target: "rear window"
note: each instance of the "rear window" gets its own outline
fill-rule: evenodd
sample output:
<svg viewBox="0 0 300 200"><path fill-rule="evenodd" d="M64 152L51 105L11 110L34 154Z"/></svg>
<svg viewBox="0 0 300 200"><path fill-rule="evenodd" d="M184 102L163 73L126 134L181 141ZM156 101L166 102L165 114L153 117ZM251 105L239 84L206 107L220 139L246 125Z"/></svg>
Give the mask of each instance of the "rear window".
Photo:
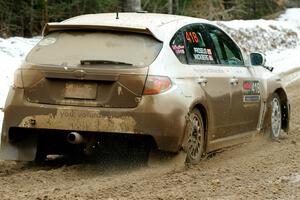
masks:
<svg viewBox="0 0 300 200"><path fill-rule="evenodd" d="M26 58L27 62L38 64L60 65L65 66L79 66L82 60L102 60L126 63L132 64L134 66L143 66L151 64L155 59L159 53L162 47L162 43L148 35L135 33L119 32L102 32L66 31L60 31L51 33L43 38L31 51Z"/></svg>

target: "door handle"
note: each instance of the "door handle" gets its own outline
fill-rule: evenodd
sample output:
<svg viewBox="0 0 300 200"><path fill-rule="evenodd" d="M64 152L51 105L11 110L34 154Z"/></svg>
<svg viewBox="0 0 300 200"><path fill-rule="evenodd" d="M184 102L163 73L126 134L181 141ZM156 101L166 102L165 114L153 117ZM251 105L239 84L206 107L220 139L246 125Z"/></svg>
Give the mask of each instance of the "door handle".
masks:
<svg viewBox="0 0 300 200"><path fill-rule="evenodd" d="M239 81L237 78L234 77L230 79L230 84L234 86L238 85Z"/></svg>
<svg viewBox="0 0 300 200"><path fill-rule="evenodd" d="M202 86L206 86L208 82L208 80L206 78L202 77L200 77L197 81L197 83L201 85Z"/></svg>

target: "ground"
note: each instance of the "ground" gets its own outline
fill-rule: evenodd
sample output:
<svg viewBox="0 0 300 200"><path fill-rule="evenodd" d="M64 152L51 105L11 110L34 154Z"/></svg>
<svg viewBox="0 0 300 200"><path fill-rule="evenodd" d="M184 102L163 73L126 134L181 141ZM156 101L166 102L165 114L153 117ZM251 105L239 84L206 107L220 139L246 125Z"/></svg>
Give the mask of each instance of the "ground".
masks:
<svg viewBox="0 0 300 200"><path fill-rule="evenodd" d="M133 165L128 165L128 163L110 162L104 164L96 163L82 163L72 164L65 160L60 160L38 165L30 163L5 161L0 161L0 199L111 199L219 199L300 199L300 120L300 98L299 94L300 80L287 87L292 109L291 129L288 135L284 135L279 141L272 141L263 136L258 135L247 143L226 149L211 156L197 165L184 167L160 166L149 167L138 163Z"/></svg>
<svg viewBox="0 0 300 200"><path fill-rule="evenodd" d="M291 130L288 135L284 135L278 142L272 141L261 135L255 136L247 143L226 149L211 155L197 165L184 167L162 166L149 167L139 162L132 164L127 160L102 162L88 162L59 159L41 164L36 164L25 162L0 161L0 199L38 199L42 200L51 199L105 199L109 200L122 199L203 199L207 200L224 199L271 199L300 200L300 98L299 94L300 80L289 85L288 94L292 108ZM299 63L298 59L300 47L300 25L299 21L300 9L288 9L286 13L277 20L265 21L266 20L221 22L219 25L226 29L246 51L261 51L267 54L267 64L274 67L275 73L284 75L283 79L286 84L300 78ZM0 58L1 62L0 69L0 109L3 107L9 86L12 82L13 72L24 58L26 54L41 38L34 38L29 39L19 38L0 39ZM2 124L3 112L0 111L0 131Z"/></svg>

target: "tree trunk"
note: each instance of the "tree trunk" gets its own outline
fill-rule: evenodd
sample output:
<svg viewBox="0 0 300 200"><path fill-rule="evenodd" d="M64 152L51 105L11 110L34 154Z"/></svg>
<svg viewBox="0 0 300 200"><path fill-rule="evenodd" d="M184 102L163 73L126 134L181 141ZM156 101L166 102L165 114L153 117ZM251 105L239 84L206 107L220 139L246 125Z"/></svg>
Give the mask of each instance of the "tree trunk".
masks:
<svg viewBox="0 0 300 200"><path fill-rule="evenodd" d="M30 24L29 35L32 36L33 34L34 20L34 7L33 9L34 5L34 0L31 0L30 3Z"/></svg>
<svg viewBox="0 0 300 200"><path fill-rule="evenodd" d="M173 0L168 0L168 13L171 14L173 13Z"/></svg>
<svg viewBox="0 0 300 200"><path fill-rule="evenodd" d="M44 24L48 23L49 22L49 18L48 13L49 15L48 10L48 0L44 0Z"/></svg>
<svg viewBox="0 0 300 200"><path fill-rule="evenodd" d="M141 6L141 0L125 0L124 5L124 11L127 12L135 12L142 11Z"/></svg>

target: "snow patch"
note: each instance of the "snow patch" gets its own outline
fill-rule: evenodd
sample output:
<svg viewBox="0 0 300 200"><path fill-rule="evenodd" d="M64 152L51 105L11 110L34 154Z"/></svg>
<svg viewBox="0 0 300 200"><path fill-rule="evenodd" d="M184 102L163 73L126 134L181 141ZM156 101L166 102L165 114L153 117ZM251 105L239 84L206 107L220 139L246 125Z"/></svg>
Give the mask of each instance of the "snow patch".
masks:
<svg viewBox="0 0 300 200"><path fill-rule="evenodd" d="M279 50L282 49L294 48L300 44L297 31L298 31L294 26L290 26L287 22L270 21L262 20L248 21L244 21L238 20L240 21L222 22L217 23L233 37L238 44L242 47L244 51L248 53L253 52L262 52L271 51L275 49Z"/></svg>
<svg viewBox="0 0 300 200"><path fill-rule="evenodd" d="M290 177L290 182L293 183L300 183L300 173L296 174L294 174L294 175Z"/></svg>
<svg viewBox="0 0 300 200"><path fill-rule="evenodd" d="M266 65L274 67L274 72L276 73L280 73L289 71L292 69L294 69L300 67L299 57L300 47L300 46L296 46L295 48L282 50L275 50L266 52L266 55L267 61Z"/></svg>
<svg viewBox="0 0 300 200"><path fill-rule="evenodd" d="M0 80L1 84L0 89L0 108L4 107L5 100L10 86L12 85L14 72L20 65L25 58L25 57L30 50L40 39L40 37L31 38L11 37L13 38L4 39L0 38L0 58L1 62L0 69Z"/></svg>
<svg viewBox="0 0 300 200"><path fill-rule="evenodd" d="M260 52L265 53L267 62L266 65L274 67L274 73L278 74L282 74L284 73L300 67L299 59L300 45L300 8L292 8L294 9L289 9L276 20L236 20L225 22L217 22L222 27L232 36L245 52L249 53L252 52ZM299 71L288 75L285 77L287 85L300 78L300 72Z"/></svg>
<svg viewBox="0 0 300 200"><path fill-rule="evenodd" d="M281 15L278 19L280 21L286 22L292 25L293 26L295 26L299 31L300 29L300 23L299 19L300 15L299 12L300 14L300 8L293 8L286 10L285 14Z"/></svg>

